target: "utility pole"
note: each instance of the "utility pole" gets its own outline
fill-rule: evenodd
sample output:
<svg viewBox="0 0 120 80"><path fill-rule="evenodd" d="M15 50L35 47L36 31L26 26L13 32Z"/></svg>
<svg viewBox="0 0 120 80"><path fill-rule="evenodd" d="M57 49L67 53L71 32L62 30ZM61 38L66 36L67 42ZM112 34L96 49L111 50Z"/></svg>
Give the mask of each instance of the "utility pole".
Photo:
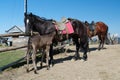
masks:
<svg viewBox="0 0 120 80"><path fill-rule="evenodd" d="M24 24L25 28L26 26L25 23L26 25L26 20L25 20L27 12L27 0L24 0ZM26 33L26 30L25 31Z"/></svg>
<svg viewBox="0 0 120 80"><path fill-rule="evenodd" d="M27 0L24 0L24 15L26 13L27 15Z"/></svg>

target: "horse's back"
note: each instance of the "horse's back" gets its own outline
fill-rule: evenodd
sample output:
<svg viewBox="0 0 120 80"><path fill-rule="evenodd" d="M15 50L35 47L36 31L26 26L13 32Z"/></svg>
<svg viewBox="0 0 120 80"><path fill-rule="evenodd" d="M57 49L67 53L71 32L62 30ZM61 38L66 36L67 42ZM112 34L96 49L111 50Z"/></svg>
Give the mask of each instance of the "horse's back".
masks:
<svg viewBox="0 0 120 80"><path fill-rule="evenodd" d="M84 25L80 20L74 20L72 25L74 30L74 34L80 35L79 36L79 37L86 36L87 36L87 29Z"/></svg>
<svg viewBox="0 0 120 80"><path fill-rule="evenodd" d="M50 45L52 42L52 40L55 34L53 33L45 35L40 35L38 34L32 37L31 36L30 42L31 42L33 46L39 47L43 47L47 45Z"/></svg>
<svg viewBox="0 0 120 80"><path fill-rule="evenodd" d="M96 22L96 27L97 31L103 33L101 32L105 32L105 34L108 30L108 27L105 23L101 22Z"/></svg>

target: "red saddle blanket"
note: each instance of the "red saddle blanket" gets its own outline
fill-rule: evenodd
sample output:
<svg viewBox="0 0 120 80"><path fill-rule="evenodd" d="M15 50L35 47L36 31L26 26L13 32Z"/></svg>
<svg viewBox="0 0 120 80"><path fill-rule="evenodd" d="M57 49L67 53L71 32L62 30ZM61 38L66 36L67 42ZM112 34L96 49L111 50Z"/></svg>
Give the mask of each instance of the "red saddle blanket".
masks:
<svg viewBox="0 0 120 80"><path fill-rule="evenodd" d="M62 30L62 34L69 34L74 33L73 27L72 26L70 22L70 21L65 24L65 28L66 29ZM58 25L55 25L55 26L58 31Z"/></svg>

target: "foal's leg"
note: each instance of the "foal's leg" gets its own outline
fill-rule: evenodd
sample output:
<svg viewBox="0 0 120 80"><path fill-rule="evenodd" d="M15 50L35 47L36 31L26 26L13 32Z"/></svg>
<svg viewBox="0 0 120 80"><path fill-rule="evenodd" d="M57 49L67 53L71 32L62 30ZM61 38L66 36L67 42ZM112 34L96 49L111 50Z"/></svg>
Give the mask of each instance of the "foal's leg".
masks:
<svg viewBox="0 0 120 80"><path fill-rule="evenodd" d="M48 71L50 66L49 63L49 52L50 46L48 45L47 44L45 52L46 54L46 61L47 69Z"/></svg>
<svg viewBox="0 0 120 80"><path fill-rule="evenodd" d="M49 60L50 60L49 56L49 52L50 46L47 46L46 49L46 60L47 66L47 70L49 70L50 65L49 64Z"/></svg>
<svg viewBox="0 0 120 80"><path fill-rule="evenodd" d="M54 66L53 55L53 42L50 46L49 53L50 60L49 61L49 66L51 63L53 67Z"/></svg>
<svg viewBox="0 0 120 80"><path fill-rule="evenodd" d="M45 49L43 49L42 57L41 59L41 63L40 64L42 69L43 64L43 60L46 53L45 54Z"/></svg>
<svg viewBox="0 0 120 80"><path fill-rule="evenodd" d="M27 63L26 72L29 72L29 63L30 53L30 49L28 49L26 55Z"/></svg>
<svg viewBox="0 0 120 80"><path fill-rule="evenodd" d="M36 56L37 50L36 49L32 49L34 50L32 55L32 59L34 68L34 73L37 74L37 69L36 60Z"/></svg>

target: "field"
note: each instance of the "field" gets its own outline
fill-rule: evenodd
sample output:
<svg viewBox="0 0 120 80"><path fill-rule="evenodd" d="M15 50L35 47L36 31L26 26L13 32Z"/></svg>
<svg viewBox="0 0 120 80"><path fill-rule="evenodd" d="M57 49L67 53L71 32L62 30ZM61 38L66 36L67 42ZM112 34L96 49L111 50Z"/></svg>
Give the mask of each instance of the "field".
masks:
<svg viewBox="0 0 120 80"><path fill-rule="evenodd" d="M70 52L66 53L68 54L66 57L64 53L60 53L60 54L54 56L55 61L55 65L54 66L49 69L51 70L46 70L46 64L43 65L45 66L41 69L39 68L40 66L39 62L37 65L38 67L38 73L40 74L34 74L33 70L32 70L28 73L26 73L25 68L26 68L26 64L19 67L15 68L11 70L6 70L0 74L0 80L120 80L120 45L105 45L105 48L103 50L99 51L97 50L97 46L99 45L90 45L90 50L91 50L90 54L88 51L88 60L86 61L81 60L73 61L72 58L74 54L75 49L74 46L69 46ZM82 56L82 52L80 52L81 58ZM31 69L34 66L30 65Z"/></svg>
<svg viewBox="0 0 120 80"><path fill-rule="evenodd" d="M23 57L24 57L25 53L25 51L23 50L15 50L13 51L9 51L0 53L0 67L4 66L19 59Z"/></svg>

